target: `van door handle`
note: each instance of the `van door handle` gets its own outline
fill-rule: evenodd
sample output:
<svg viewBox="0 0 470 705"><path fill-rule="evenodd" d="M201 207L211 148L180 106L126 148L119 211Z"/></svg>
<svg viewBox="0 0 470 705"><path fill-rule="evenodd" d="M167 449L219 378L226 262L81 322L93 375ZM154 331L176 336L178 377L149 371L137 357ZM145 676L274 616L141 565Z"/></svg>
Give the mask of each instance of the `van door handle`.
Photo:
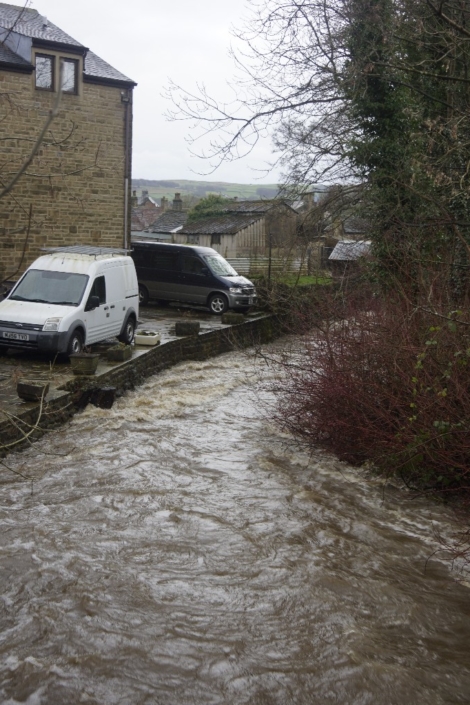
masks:
<svg viewBox="0 0 470 705"><path fill-rule="evenodd" d="M113 309L115 308L115 305L111 305L110 308Z"/></svg>
<svg viewBox="0 0 470 705"><path fill-rule="evenodd" d="M104 309L105 311L109 310L109 306L105 306Z"/></svg>

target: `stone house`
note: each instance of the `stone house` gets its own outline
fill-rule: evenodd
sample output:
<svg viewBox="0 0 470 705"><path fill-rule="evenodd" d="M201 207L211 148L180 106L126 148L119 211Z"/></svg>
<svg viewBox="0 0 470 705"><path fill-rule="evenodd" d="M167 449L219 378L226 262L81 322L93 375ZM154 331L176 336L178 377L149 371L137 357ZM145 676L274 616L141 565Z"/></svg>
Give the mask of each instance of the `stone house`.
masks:
<svg viewBox="0 0 470 705"><path fill-rule="evenodd" d="M137 197L136 191L134 189L132 197L131 230L132 235L139 232L146 231L157 219L164 211L164 207L158 204L148 193L148 191L142 191L141 197Z"/></svg>
<svg viewBox="0 0 470 705"><path fill-rule="evenodd" d="M132 135L132 102L135 83L33 9L0 3L0 141L2 153L0 180L0 281L17 277L45 246L84 244L118 247L128 246L130 241L130 190Z"/></svg>
<svg viewBox="0 0 470 705"><path fill-rule="evenodd" d="M152 239L156 241L167 242L175 242L173 235L181 230L186 222L188 215L187 211L183 211L183 203L180 193L175 193L171 208L168 208L168 202L166 198L161 199L160 213L156 216L148 227L141 229L141 232L133 228L132 233L132 239Z"/></svg>

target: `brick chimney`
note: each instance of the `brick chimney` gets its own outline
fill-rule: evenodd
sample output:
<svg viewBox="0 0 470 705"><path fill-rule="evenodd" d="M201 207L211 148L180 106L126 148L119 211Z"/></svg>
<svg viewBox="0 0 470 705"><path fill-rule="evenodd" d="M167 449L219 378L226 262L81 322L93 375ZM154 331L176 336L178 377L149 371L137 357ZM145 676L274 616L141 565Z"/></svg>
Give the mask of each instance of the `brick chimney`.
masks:
<svg viewBox="0 0 470 705"><path fill-rule="evenodd" d="M182 206L183 204L180 193L175 193L175 196L173 202L173 210L178 211L182 211Z"/></svg>

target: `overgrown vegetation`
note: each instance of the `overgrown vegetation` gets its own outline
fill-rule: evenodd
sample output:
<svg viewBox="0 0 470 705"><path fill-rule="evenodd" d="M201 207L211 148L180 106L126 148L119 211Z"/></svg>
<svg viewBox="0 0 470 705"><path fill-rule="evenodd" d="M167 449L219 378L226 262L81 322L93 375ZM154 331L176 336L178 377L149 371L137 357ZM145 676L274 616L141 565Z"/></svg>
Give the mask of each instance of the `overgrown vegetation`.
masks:
<svg viewBox="0 0 470 705"><path fill-rule="evenodd" d="M280 390L277 419L281 426L304 439L310 445L327 449L342 459L357 465L370 460L379 471L398 474L407 485L421 491L437 491L470 498L470 397L468 393L470 365L470 315L468 309L454 309L439 281L434 280L433 295L429 298L429 288L409 297L402 289L381 298L363 286L344 297L337 291L315 300L316 316L312 306L297 319L307 332L297 356L284 359L286 375Z"/></svg>
<svg viewBox="0 0 470 705"><path fill-rule="evenodd" d="M340 289L324 287L323 295L307 305L303 297L298 305L297 330L309 331L302 354L284 360L288 371L280 391L279 423L314 446L321 446L356 464L371 461L378 472L396 472L412 487L470 499L470 311L470 4L465 0L267 0L256 7L255 17L238 34L247 49L238 59L239 68L245 66L250 83L232 114L205 94L197 96L174 89L178 116L203 118L202 124L224 136L214 143L214 159L234 159L244 146L248 150L265 128L274 129L274 142L285 171L285 192L298 191L303 184L318 182L347 185L354 192L355 212L368 223L373 255L356 281L344 281ZM281 290L281 301L293 301L288 291Z"/></svg>
<svg viewBox="0 0 470 705"><path fill-rule="evenodd" d="M232 201L224 196L213 194L211 194L200 200L188 213L187 223L197 222L206 218L224 215L226 212L227 205Z"/></svg>

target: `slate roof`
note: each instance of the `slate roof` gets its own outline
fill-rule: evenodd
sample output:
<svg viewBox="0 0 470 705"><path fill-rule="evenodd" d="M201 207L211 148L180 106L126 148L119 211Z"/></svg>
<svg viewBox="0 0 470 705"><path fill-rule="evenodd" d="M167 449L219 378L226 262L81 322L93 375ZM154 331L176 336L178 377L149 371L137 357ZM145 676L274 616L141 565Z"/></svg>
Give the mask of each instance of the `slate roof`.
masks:
<svg viewBox="0 0 470 705"><path fill-rule="evenodd" d="M32 9L27 9L23 7L0 3L0 29L10 30L19 35L30 38L38 45L45 43L69 46L71 51L77 52L85 56L84 67L84 80L91 82L115 82L119 84L136 85L132 80L120 72L51 22L44 16ZM32 66L26 60L4 45L0 43L0 62L17 68Z"/></svg>
<svg viewBox="0 0 470 705"><path fill-rule="evenodd" d="M328 258L329 260L338 261L353 261L362 256L369 254L371 242L369 241L357 241L343 240L338 242Z"/></svg>
<svg viewBox="0 0 470 705"><path fill-rule="evenodd" d="M24 36L45 41L73 45L77 47L82 47L84 46L68 35L46 18L33 9L25 9L24 7L0 3L0 26L10 30L11 29Z"/></svg>
<svg viewBox="0 0 470 705"><path fill-rule="evenodd" d="M30 63L21 57L16 54L6 46L0 43L0 62L14 65L20 67L22 66L27 67L31 67Z"/></svg>
<svg viewBox="0 0 470 705"><path fill-rule="evenodd" d="M234 213L210 218L206 218L200 221L188 224L180 232L186 234L235 234L263 217L261 213L259 217Z"/></svg>
<svg viewBox="0 0 470 705"><path fill-rule="evenodd" d="M109 80L135 84L133 81L117 70L90 50L88 50L85 59L85 67L84 74L85 78L107 79Z"/></svg>
<svg viewBox="0 0 470 705"><path fill-rule="evenodd" d="M272 209L281 205L291 209L291 206L283 200L275 199L266 200L252 201L233 201L224 208L225 212L234 213L257 214L262 215L268 212Z"/></svg>
<svg viewBox="0 0 470 705"><path fill-rule="evenodd" d="M184 225L187 219L187 213L180 211L167 211L158 217L154 222L149 229L151 233L168 233L173 232Z"/></svg>

